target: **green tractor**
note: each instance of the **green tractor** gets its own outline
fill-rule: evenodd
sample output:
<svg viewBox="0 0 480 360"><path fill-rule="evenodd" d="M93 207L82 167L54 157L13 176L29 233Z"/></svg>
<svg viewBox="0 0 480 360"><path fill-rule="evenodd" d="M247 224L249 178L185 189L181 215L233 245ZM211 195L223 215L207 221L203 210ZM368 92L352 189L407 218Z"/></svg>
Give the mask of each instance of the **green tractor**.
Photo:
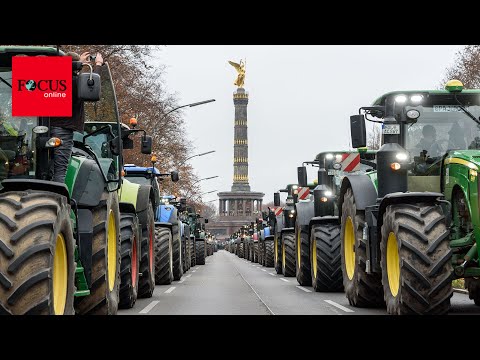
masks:
<svg viewBox="0 0 480 360"><path fill-rule="evenodd" d="M100 74L90 73L76 73L84 66L79 62L72 62L72 73L78 85L76 96L83 100L96 103L94 107L89 102L85 104L87 120L113 122L115 126L109 124L96 131L86 134L75 133L73 151L68 167L65 184L51 181L53 148L61 144L61 140L50 136L51 117L12 117L11 108L11 65L13 56L65 56L59 49L47 47L0 47L0 103L2 122L8 124L0 132L0 155L3 160L0 165L0 231L2 235L0 242L0 314L116 314L119 304L121 255L120 230L120 207L117 190L121 187L121 156L123 144L119 135L121 131L115 92L108 64L100 67ZM96 152L89 144L99 134L106 134L106 144L101 152Z"/></svg>
<svg viewBox="0 0 480 360"><path fill-rule="evenodd" d="M340 223L336 204L342 178L347 174L358 173L365 173L373 170L376 151L331 151L319 153L313 161L306 161L297 169L299 186L296 190L298 197L298 201L295 206L296 214L295 232L296 244L296 277L299 284L305 286L312 285L315 291L343 291L343 280L341 267L340 246ZM307 174L306 163L319 168L317 180L311 184L307 184Z"/></svg>
<svg viewBox="0 0 480 360"><path fill-rule="evenodd" d="M151 239L150 235L153 231L153 211L150 206L154 198L154 192L151 186L144 184L137 184L129 181L123 173L121 186L118 191L120 212L121 262L121 279L119 301L119 308L129 308L133 307L138 297L147 298L153 296L154 286L154 264L152 260L154 256L150 249ZM110 122L88 121L85 125L85 132L88 136L86 144L90 146L95 153L104 156L108 140L106 133L106 125L115 128L116 123ZM134 148L134 142L130 137L138 132L143 132L142 143L142 154L151 154L151 141L144 130L135 128L138 122L133 117L130 121L131 128L122 123L120 135L124 150ZM119 156L119 167L123 166L123 156ZM95 136L89 136L93 132Z"/></svg>
<svg viewBox="0 0 480 360"><path fill-rule="evenodd" d="M274 193L275 216L276 216L274 232L274 263L277 274L282 274L286 277L292 277L296 275L295 238L295 222L296 218L295 205L298 199L298 195L296 191L298 188L298 184L288 184L286 188ZM280 192L287 192L286 204L284 207L280 207Z"/></svg>
<svg viewBox="0 0 480 360"><path fill-rule="evenodd" d="M343 179L340 192L341 235L343 280L346 295L351 305L361 307L386 305L389 314L444 314L449 312L453 278L464 278L471 299L480 306L480 288L477 239L480 240L479 185L478 173L480 165L480 90L464 90L460 81L452 80L447 83L445 90L399 91L388 93L377 99L372 106L360 108L360 115L350 116L352 145L358 148L366 145L365 120L382 121L383 144L377 153L376 171L361 175L349 175Z"/></svg>
<svg viewBox="0 0 480 360"><path fill-rule="evenodd" d="M183 218L188 225L190 229L190 241L191 253L192 261L191 266L201 265L205 265L205 259L207 256L207 244L206 239L205 224L208 224L208 219L204 219L203 224L201 221L202 216L195 212L195 207L187 205L186 207L186 211Z"/></svg>

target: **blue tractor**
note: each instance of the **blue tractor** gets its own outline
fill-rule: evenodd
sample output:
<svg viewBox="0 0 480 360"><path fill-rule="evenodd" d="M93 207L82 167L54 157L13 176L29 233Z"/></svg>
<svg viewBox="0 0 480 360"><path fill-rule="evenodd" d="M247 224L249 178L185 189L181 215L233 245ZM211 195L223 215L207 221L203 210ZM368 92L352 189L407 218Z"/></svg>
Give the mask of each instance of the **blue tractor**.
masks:
<svg viewBox="0 0 480 360"><path fill-rule="evenodd" d="M174 280L180 280L183 274L190 268L189 252L185 242L189 237L188 230L185 225L180 219L178 215L179 208L184 206L185 201L176 201L175 196L171 195L160 196L160 188L158 180L162 181L166 177L170 176L173 182L179 181L178 172L174 171L170 173L162 173L154 166L156 159L152 158L152 167L142 167L131 164L124 165L125 173L125 177L132 182L139 184L147 184L152 186L154 192L153 207L154 208L155 232L154 252L155 256L155 283L158 285L164 285L169 284Z"/></svg>

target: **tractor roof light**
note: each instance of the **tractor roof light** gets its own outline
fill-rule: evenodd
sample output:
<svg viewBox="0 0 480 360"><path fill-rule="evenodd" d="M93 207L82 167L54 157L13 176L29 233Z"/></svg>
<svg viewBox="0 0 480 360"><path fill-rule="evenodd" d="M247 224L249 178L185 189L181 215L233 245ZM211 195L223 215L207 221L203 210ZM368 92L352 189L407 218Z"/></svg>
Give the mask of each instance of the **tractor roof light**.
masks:
<svg viewBox="0 0 480 360"><path fill-rule="evenodd" d="M130 117L129 124L132 128L135 128L137 126L137 122L138 123L136 118L132 117L131 119Z"/></svg>
<svg viewBox="0 0 480 360"><path fill-rule="evenodd" d="M152 155L151 160L152 163L156 163L157 162L157 158L156 155Z"/></svg>
<svg viewBox="0 0 480 360"><path fill-rule="evenodd" d="M403 95L397 95L395 98L395 102L401 104L401 103L405 103L407 99L407 97L406 96L402 94Z"/></svg>
<svg viewBox="0 0 480 360"><path fill-rule="evenodd" d="M447 82L444 89L450 92L461 92L463 89L463 84L460 80L454 79L452 79Z"/></svg>

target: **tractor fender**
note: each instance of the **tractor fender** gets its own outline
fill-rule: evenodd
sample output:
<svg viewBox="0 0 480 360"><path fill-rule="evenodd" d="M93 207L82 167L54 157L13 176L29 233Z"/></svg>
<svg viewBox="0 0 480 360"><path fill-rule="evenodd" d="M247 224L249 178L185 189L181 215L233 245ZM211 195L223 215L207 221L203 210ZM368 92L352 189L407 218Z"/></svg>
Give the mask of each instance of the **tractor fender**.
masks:
<svg viewBox="0 0 480 360"><path fill-rule="evenodd" d="M132 203L128 202L120 202L119 205L119 209L121 213L127 213L136 214L134 205Z"/></svg>
<svg viewBox="0 0 480 360"><path fill-rule="evenodd" d="M366 207L376 204L377 196L377 192L373 183L369 176L362 174L357 175L351 175L345 176L342 182L338 200L338 208L341 217L344 196L349 187L351 188L353 193L357 210L365 210Z"/></svg>
<svg viewBox="0 0 480 360"><path fill-rule="evenodd" d="M171 230L173 225L172 223L166 222L155 222L155 227L168 228Z"/></svg>
<svg viewBox="0 0 480 360"><path fill-rule="evenodd" d="M265 241L272 240L273 241L274 240L274 236L272 235L265 237Z"/></svg>
<svg viewBox="0 0 480 360"><path fill-rule="evenodd" d="M122 185L120 190L119 191L119 201L125 203L129 203L133 205L134 211L132 212L135 212L135 208L137 204L140 185L138 184L133 183L127 179L123 178L125 179L122 179Z"/></svg>
<svg viewBox="0 0 480 360"><path fill-rule="evenodd" d="M70 197L67 186L63 184L56 182L42 180L32 179L6 179L1 182L2 187L0 190L0 192L16 191L33 190L44 191L56 193L66 197L69 203L70 201Z"/></svg>
<svg viewBox="0 0 480 360"><path fill-rule="evenodd" d="M385 213L387 206L395 204L410 204L423 203L442 204L440 203L445 202L443 193L427 192L398 192L396 193L387 194L381 201L379 207L377 221L377 228L381 229L383 222L383 214ZM381 231L378 231L377 233L379 240L381 236Z"/></svg>
<svg viewBox="0 0 480 360"><path fill-rule="evenodd" d="M98 205L106 186L104 177L100 169L94 160L86 159L81 164L75 177L73 174L75 180L74 181L72 193L72 198L76 200L79 207L94 207ZM67 173L67 179L72 177L71 176L72 167L69 167Z"/></svg>
<svg viewBox="0 0 480 360"><path fill-rule="evenodd" d="M300 230L304 232L308 232L310 220L314 217L314 205L313 201L308 201L299 201L296 205L296 227L302 229Z"/></svg>
<svg viewBox="0 0 480 360"><path fill-rule="evenodd" d="M149 185L140 185L138 192L136 203L136 209L139 213L144 211L147 210L150 201L153 207L154 201L154 195L153 188ZM154 211L155 213L155 208Z"/></svg>
<svg viewBox="0 0 480 360"><path fill-rule="evenodd" d="M281 235L285 234L283 233L293 232L293 233L295 232L295 228L294 227L290 227L288 228L283 228L280 232Z"/></svg>
<svg viewBox="0 0 480 360"><path fill-rule="evenodd" d="M309 234L311 231L311 229L313 225L328 223L333 223L339 225L340 225L340 217L338 216L323 216L319 217L314 217L310 220L309 227Z"/></svg>

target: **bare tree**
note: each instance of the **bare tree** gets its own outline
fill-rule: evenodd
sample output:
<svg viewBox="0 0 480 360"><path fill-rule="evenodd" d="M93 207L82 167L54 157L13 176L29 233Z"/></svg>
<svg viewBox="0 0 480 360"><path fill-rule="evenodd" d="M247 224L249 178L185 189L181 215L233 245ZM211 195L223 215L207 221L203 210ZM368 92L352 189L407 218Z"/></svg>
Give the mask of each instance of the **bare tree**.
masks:
<svg viewBox="0 0 480 360"><path fill-rule="evenodd" d="M454 64L446 69L445 74L440 85L441 89L448 80L455 79L462 81L465 88L480 88L480 45L467 45L456 53Z"/></svg>
<svg viewBox="0 0 480 360"><path fill-rule="evenodd" d="M367 137L367 145L368 149L374 150L378 150L381 146L382 135L381 126L378 124L374 123L371 131L368 132Z"/></svg>

